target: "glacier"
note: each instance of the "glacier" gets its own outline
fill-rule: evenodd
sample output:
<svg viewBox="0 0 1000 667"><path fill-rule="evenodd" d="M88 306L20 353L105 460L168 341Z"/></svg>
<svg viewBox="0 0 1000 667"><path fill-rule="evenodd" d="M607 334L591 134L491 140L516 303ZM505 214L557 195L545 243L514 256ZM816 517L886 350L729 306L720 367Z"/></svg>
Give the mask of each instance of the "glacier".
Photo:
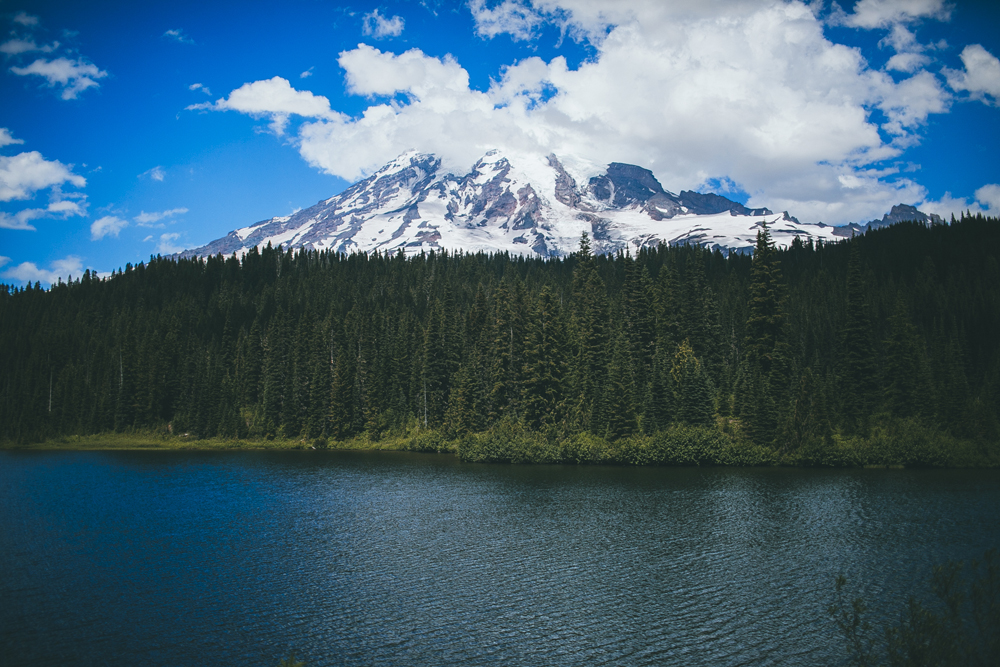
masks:
<svg viewBox="0 0 1000 667"><path fill-rule="evenodd" d="M802 223L786 212L775 213L765 208L752 209L719 195L682 191L678 195L664 189L649 169L616 162L601 168L578 159L490 150L465 175L455 175L434 155L410 150L337 195L290 215L271 218L236 230L208 244L178 253L176 257L242 254L254 246L345 252L417 253L442 250L561 257L577 250L582 233L588 234L596 253L610 253L663 244L696 244L728 253L753 250L758 232L766 224L776 245L783 248L796 239L830 242L864 231L864 227L835 227L819 223Z"/></svg>

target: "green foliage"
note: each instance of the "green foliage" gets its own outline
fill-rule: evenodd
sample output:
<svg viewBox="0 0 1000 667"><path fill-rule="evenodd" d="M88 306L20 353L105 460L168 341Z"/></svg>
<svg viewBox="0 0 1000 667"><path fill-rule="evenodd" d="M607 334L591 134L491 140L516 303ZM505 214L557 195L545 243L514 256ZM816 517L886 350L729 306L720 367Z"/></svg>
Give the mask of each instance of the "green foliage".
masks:
<svg viewBox="0 0 1000 667"><path fill-rule="evenodd" d="M714 423L713 413L714 413L713 389L711 381L700 360L696 357L693 349L687 339L677 348L670 373L673 382L674 406L674 418L681 423L695 425L706 425Z"/></svg>
<svg viewBox="0 0 1000 667"><path fill-rule="evenodd" d="M562 260L444 252L412 256L259 249L240 258L152 259L102 280L91 275L47 289L0 287L0 442L16 445L73 435L165 429L197 439L302 444L326 440L330 446L407 446L426 452L464 448L469 460L558 461L589 463L966 466L1000 464L1000 223L977 215L944 227L902 223L829 246L797 242L780 251L762 229L753 258L691 246L640 248L637 253L595 256L585 237L578 252Z"/></svg>
<svg viewBox="0 0 1000 667"><path fill-rule="evenodd" d="M846 578L838 576L836 582L836 601L827 610L846 642L851 664L866 667L885 664L894 667L986 667L1000 664L1000 568L996 550L989 550L981 562L973 561L967 571L963 563L950 562L934 569L931 584L933 599L926 602L912 596L902 610L899 625L887 625L879 638L867 617L869 610L862 598L856 598L848 603L845 599Z"/></svg>
<svg viewBox="0 0 1000 667"><path fill-rule="evenodd" d="M305 667L306 665L305 661L298 660L295 652L293 651L286 657L280 660L277 667Z"/></svg>
<svg viewBox="0 0 1000 667"><path fill-rule="evenodd" d="M440 431L421 431L409 439L406 448L410 451L430 453L440 453L448 451L450 447L450 443Z"/></svg>
<svg viewBox="0 0 1000 667"><path fill-rule="evenodd" d="M460 457L463 461L501 463L557 463L563 460L560 448L549 439L539 432L526 429L521 423L506 418L489 431L464 438L460 441L458 451Z"/></svg>

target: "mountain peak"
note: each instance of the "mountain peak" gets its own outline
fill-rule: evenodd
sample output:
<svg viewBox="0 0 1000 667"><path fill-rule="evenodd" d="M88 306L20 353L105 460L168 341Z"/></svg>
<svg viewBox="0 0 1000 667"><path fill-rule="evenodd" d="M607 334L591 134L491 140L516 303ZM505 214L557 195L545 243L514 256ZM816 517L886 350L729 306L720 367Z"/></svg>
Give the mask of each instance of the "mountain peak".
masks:
<svg viewBox="0 0 1000 667"><path fill-rule="evenodd" d="M180 253L180 257L241 253L252 247L269 243L291 248L353 252L371 251L415 253L439 249L563 256L576 250L582 232L591 236L597 253L617 252L631 246L689 243L730 251L748 251L754 246L758 229L767 223L777 246L788 245L795 236L825 241L837 240L834 227L803 224L786 213L776 215L766 208L750 209L721 195L683 190L677 195L665 189L649 169L614 161L601 170L571 156L522 155L498 150L487 151L465 174L456 175L445 169L437 156L412 150L404 153L339 194L290 216L271 218L237 230L206 245Z"/></svg>

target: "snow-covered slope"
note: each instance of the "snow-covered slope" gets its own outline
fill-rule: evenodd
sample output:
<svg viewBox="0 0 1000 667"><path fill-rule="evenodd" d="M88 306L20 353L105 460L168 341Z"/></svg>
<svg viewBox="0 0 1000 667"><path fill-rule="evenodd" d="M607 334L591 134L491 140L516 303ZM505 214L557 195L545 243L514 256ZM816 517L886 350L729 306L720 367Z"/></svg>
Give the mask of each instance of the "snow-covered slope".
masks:
<svg viewBox="0 0 1000 667"><path fill-rule="evenodd" d="M577 249L582 232L590 234L596 252L610 252L643 245L694 243L726 251L752 249L760 226L767 224L777 245L786 246L796 236L826 241L838 240L833 227L821 224L803 224L784 213L776 214L766 209L749 209L722 196L684 191L677 195L664 189L649 170L617 162L600 169L574 159L561 160L555 156L517 155L491 151L460 177L442 168L441 161L433 155L411 152L401 155L368 178L357 183L340 194L289 216L272 218L235 231L204 246L179 253L180 257L241 253L254 246L267 245L343 252L368 251L415 253L439 249L561 256Z"/></svg>

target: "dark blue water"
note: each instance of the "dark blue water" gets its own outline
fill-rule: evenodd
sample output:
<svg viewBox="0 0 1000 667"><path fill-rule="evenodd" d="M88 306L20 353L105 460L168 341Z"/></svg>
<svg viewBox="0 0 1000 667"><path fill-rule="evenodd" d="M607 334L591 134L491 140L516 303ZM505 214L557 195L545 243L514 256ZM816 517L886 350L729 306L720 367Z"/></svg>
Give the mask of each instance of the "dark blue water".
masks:
<svg viewBox="0 0 1000 667"><path fill-rule="evenodd" d="M909 594L923 594L932 566L949 559L971 559L1000 544L1000 473L989 471L654 469L461 465L451 457L394 453L0 452L0 665L271 665L293 650L312 665L509 665L514 664L821 665L842 663L845 650L824 610L833 600L834 575L844 572L878 615L893 617Z"/></svg>

